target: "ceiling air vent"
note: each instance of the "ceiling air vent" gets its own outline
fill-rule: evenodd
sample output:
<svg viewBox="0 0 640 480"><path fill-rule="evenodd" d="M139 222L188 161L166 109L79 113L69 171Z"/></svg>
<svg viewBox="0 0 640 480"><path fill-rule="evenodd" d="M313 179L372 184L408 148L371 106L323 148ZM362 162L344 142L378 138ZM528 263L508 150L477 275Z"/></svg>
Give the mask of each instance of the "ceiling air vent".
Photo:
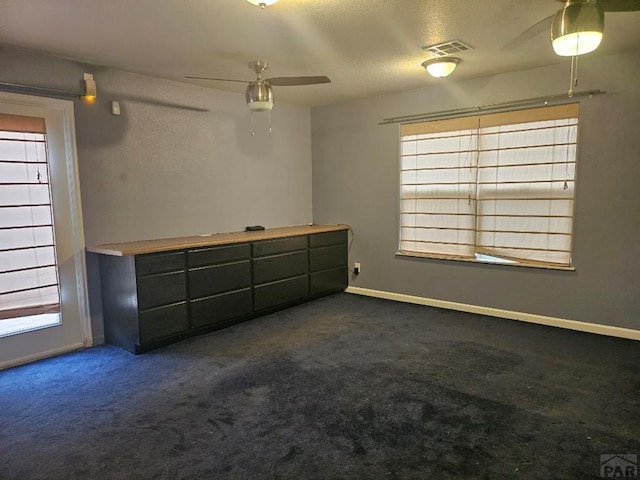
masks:
<svg viewBox="0 0 640 480"><path fill-rule="evenodd" d="M434 45L421 47L422 49L429 52L433 55L438 57L442 57L472 49L472 47L465 43L460 40L453 40Z"/></svg>

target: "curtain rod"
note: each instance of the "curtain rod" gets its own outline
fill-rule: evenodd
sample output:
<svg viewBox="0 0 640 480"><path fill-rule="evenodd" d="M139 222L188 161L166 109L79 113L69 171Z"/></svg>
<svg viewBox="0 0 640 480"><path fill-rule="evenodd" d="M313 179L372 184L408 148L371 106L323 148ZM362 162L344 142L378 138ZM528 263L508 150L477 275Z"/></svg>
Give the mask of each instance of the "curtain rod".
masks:
<svg viewBox="0 0 640 480"><path fill-rule="evenodd" d="M414 122L465 116L465 114L472 114L482 112L493 112L507 109L518 106L529 106L538 104L543 105L569 103L575 98L603 94L607 92L598 89L573 92L572 96L566 94L560 94L548 96L531 98L513 101L488 104L470 107L419 114L396 117L384 118L378 125L383 125Z"/></svg>
<svg viewBox="0 0 640 480"><path fill-rule="evenodd" d="M61 96L66 97L81 98L83 94L79 93L52 89L31 85L16 84L5 82L0 82L0 90L11 92L19 91L28 93L41 94L57 97Z"/></svg>

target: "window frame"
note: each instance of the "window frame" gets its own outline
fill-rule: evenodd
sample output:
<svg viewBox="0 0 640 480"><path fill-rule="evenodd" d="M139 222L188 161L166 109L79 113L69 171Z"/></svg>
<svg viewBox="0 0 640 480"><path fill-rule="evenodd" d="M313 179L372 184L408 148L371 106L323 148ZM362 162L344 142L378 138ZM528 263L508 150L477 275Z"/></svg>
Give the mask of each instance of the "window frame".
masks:
<svg viewBox="0 0 640 480"><path fill-rule="evenodd" d="M573 165L573 174L571 178L573 189L571 197L571 225L568 231L569 237L569 264L549 263L532 260L515 259L503 257L493 257L479 251L482 247L477 240L477 221L475 222L473 256L466 257L453 254L405 250L401 248L403 240L403 214L407 214L403 207L403 185L403 138L413 133L403 133L403 127L421 124L429 121L414 121L401 124L399 128L398 177L398 247L395 255L399 257L409 257L442 260L448 260L495 265L501 265L554 270L575 271L574 247L575 239L575 218L577 190L577 166L579 155L580 110L580 102L573 101L535 107L499 110L486 113L482 112L472 115L448 116L431 120L431 122L446 121L460 121L462 125L467 125L471 122L477 122L480 117L493 115L509 119L517 118L519 113L558 107L575 108L575 115L567 118L575 119L575 153L571 161ZM477 183L471 197L475 203L472 214L475 218L479 216L478 200L479 190ZM482 151L480 144L482 135L480 130L487 127L478 125L476 132L470 134L471 139L476 136L476 147L478 152ZM480 165L476 162L474 166L476 182L478 182ZM470 129L463 126L457 129L449 130L442 130L442 132L456 132ZM499 124L507 126L526 122L511 121ZM427 212L434 215L438 212ZM530 121L545 121L543 120L528 120Z"/></svg>
<svg viewBox="0 0 640 480"><path fill-rule="evenodd" d="M72 101L0 92L0 112L5 114L45 118L48 150L50 155L51 175L55 180L52 189L56 231L56 241L62 301L62 324L26 331L13 335L0 337L0 369L59 353L85 347L101 341L100 331L94 341L92 330L92 319L89 308L89 292L87 282L87 261L93 269L98 264L96 259L86 254L76 144L74 111L77 107Z"/></svg>
<svg viewBox="0 0 640 480"><path fill-rule="evenodd" d="M42 185L41 190L46 189L46 204L43 197L40 204L21 204L22 202L11 199L12 203L2 203L3 214L14 209L46 209L47 222L43 224L34 221L32 210L30 222L27 215L20 219L28 222L23 224L3 226L0 230L7 231L14 229L28 233L38 229L50 230L50 243L33 245L15 244L8 247L3 243L0 247L0 255L13 251L31 251L33 255L28 265L8 270L0 268L0 275L22 274L29 283L14 291L0 289L0 296L4 295L18 297L12 301L16 305L10 306L0 304L0 322L42 314L61 313L61 297L56 246L50 165L44 118L28 117L0 114L0 141L23 144L25 159L8 158L0 160L8 171L13 167L24 167L25 171L19 174L26 176L16 186L25 188L18 193L32 195L31 187ZM43 159L36 161L27 154L27 150L35 150L42 150ZM51 249L51 264L41 264L40 256L46 255L41 251ZM41 276L53 268L53 277L48 285L43 284ZM37 183L30 178L33 172L28 171L29 167L38 169ZM7 183L0 180L0 187L12 186L11 182ZM45 289L52 290L46 296L42 293ZM29 297L28 291L34 292L35 296ZM40 179L41 174L44 178L44 183ZM55 303L52 296L56 297Z"/></svg>

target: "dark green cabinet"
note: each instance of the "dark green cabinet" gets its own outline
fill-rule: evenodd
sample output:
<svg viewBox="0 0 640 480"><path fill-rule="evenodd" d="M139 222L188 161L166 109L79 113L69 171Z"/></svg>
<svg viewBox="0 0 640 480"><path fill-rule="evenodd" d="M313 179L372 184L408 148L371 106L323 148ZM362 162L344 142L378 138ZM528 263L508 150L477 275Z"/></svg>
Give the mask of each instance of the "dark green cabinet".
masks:
<svg viewBox="0 0 640 480"><path fill-rule="evenodd" d="M184 252L165 253L120 257L101 255L100 262L105 340L124 349L135 352L162 339L185 334L190 330L187 311L187 290Z"/></svg>
<svg viewBox="0 0 640 480"><path fill-rule="evenodd" d="M144 345L159 340L163 338L182 333L187 331L189 326L188 324L187 307L186 302L180 302L175 304L147 310L139 312L140 345Z"/></svg>
<svg viewBox="0 0 640 480"><path fill-rule="evenodd" d="M100 264L106 341L131 352L138 353L188 337L223 327L315 298L344 290L348 284L347 269L347 230L335 231L174 251L128 256L100 255Z"/></svg>
<svg viewBox="0 0 640 480"><path fill-rule="evenodd" d="M238 245L224 246L189 250L187 254L189 288L191 328L195 330L210 327L221 327L236 319L246 317L253 312L253 304L251 293L252 276L251 269L250 243Z"/></svg>
<svg viewBox="0 0 640 480"><path fill-rule="evenodd" d="M259 241L252 243L252 253L253 257L259 257L295 251L304 250L308 248L308 235L301 235L303 236L298 236Z"/></svg>
<svg viewBox="0 0 640 480"><path fill-rule="evenodd" d="M139 309L144 310L185 300L186 296L185 274L183 270L178 272L171 272L148 276L137 276L138 296L138 305Z"/></svg>
<svg viewBox="0 0 640 480"><path fill-rule="evenodd" d="M309 241L310 269L310 295L314 296L329 292L343 290L348 284L347 234L346 230L341 231L321 233L310 235Z"/></svg>
<svg viewBox="0 0 640 480"><path fill-rule="evenodd" d="M195 329L205 327L224 326L238 319L251 315L253 308L252 288L246 288L244 289L217 295L210 296L190 301L190 310L191 326Z"/></svg>
<svg viewBox="0 0 640 480"><path fill-rule="evenodd" d="M191 298L198 298L244 288L250 286L251 282L251 265L249 260L239 262L189 269L189 289Z"/></svg>

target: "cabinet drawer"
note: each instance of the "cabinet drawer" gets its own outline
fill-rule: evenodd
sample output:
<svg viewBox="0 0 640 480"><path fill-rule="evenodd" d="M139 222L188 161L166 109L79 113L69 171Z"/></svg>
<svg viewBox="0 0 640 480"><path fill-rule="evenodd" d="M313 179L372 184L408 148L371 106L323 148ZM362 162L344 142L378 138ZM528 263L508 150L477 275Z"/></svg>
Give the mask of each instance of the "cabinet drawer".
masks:
<svg viewBox="0 0 640 480"><path fill-rule="evenodd" d="M306 249L308 246L308 237L306 236L300 236L271 240L259 241L253 243L253 256L256 257L289 252Z"/></svg>
<svg viewBox="0 0 640 480"><path fill-rule="evenodd" d="M310 272L318 271L340 266L347 266L347 247L343 244L338 245L313 249L309 251L310 259Z"/></svg>
<svg viewBox="0 0 640 480"><path fill-rule="evenodd" d="M311 295L314 295L326 292L333 291L342 290L346 288L348 284L348 275L347 266L340 267L310 274L310 291Z"/></svg>
<svg viewBox="0 0 640 480"><path fill-rule="evenodd" d="M176 303L186 298L185 285L185 274L183 270L182 272L168 273L158 275L143 277L137 279L138 296L138 306L139 310L143 310L167 304Z"/></svg>
<svg viewBox="0 0 640 480"><path fill-rule="evenodd" d="M181 270L184 270L184 252L181 251L177 252L153 254L135 255L136 273L139 276L143 276L163 273Z"/></svg>
<svg viewBox="0 0 640 480"><path fill-rule="evenodd" d="M308 269L308 250L255 259L253 261L253 274L254 284L260 284L301 275L307 273Z"/></svg>
<svg viewBox="0 0 640 480"><path fill-rule="evenodd" d="M140 342L142 344L147 343L172 335L188 331L188 326L187 309L186 302L180 303L144 311L139 314Z"/></svg>
<svg viewBox="0 0 640 480"><path fill-rule="evenodd" d="M239 245L223 246L199 249L193 250L189 250L187 254L188 267L197 267L232 262L245 259L249 259L250 255L250 244L237 244Z"/></svg>
<svg viewBox="0 0 640 480"><path fill-rule="evenodd" d="M228 291L240 289L251 285L251 265L249 260L239 262L199 268L189 270L189 288L190 298L197 298L217 294Z"/></svg>
<svg viewBox="0 0 640 480"><path fill-rule="evenodd" d="M286 304L306 297L309 293L309 280L307 274L302 276L258 286L254 288L254 304L255 310L261 310Z"/></svg>
<svg viewBox="0 0 640 480"><path fill-rule="evenodd" d="M321 233L310 235L309 240L309 244L310 248L313 248L326 246L340 244L346 244L348 234L346 229L341 231L329 232Z"/></svg>
<svg viewBox="0 0 640 480"><path fill-rule="evenodd" d="M253 296L250 288L242 290L223 294L200 299L190 302L191 324L191 328L195 328L224 323L235 318L239 318L251 314L253 307Z"/></svg>

